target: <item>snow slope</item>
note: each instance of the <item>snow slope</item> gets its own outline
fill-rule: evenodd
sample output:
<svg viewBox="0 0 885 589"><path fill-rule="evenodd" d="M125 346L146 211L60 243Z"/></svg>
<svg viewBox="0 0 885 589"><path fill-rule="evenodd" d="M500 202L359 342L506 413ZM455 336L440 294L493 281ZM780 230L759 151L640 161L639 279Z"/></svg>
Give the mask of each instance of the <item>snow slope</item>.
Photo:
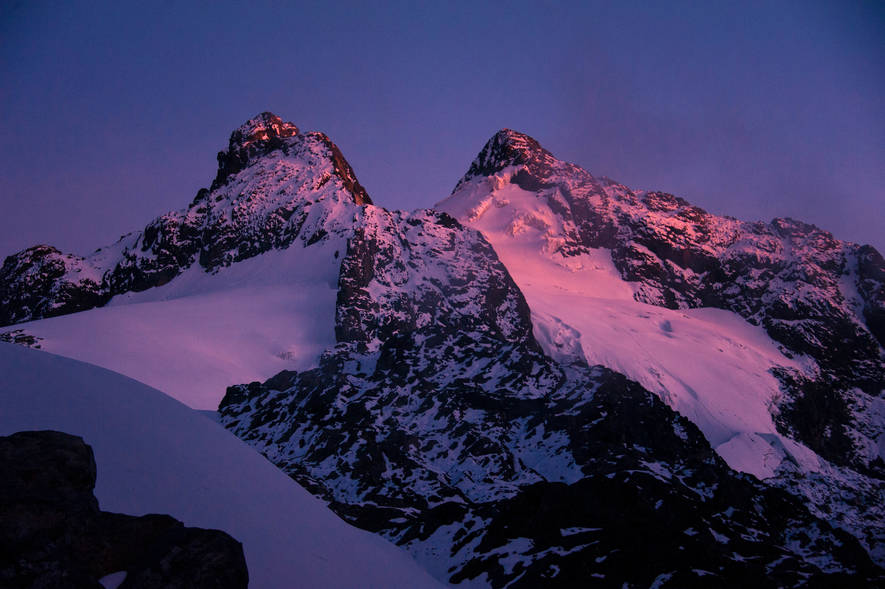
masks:
<svg viewBox="0 0 885 589"><path fill-rule="evenodd" d="M250 585L260 589L311 587L430 587L439 585L406 554L379 537L346 525L320 502L248 446L205 417L144 384L92 365L0 342L0 436L31 429L54 429L82 436L94 450L99 473L95 493L103 510L131 514L168 513L190 526L223 529L242 542L249 569Z"/></svg>
<svg viewBox="0 0 885 589"><path fill-rule="evenodd" d="M334 252L346 250L345 239L330 238L305 248L297 243L284 250L273 250L209 274L194 266L164 286L137 293L127 293L114 297L107 306L82 312L20 324L13 327L39 338L40 349L114 370L156 388L196 409L216 409L228 385L266 379L282 370L304 370L314 367L323 350L334 344L335 303L339 262Z"/></svg>
<svg viewBox="0 0 885 589"><path fill-rule="evenodd" d="M820 469L816 454L776 432L771 409L780 392L777 379L768 371L777 365L803 371L809 369L803 359L787 358L762 329L751 325L735 313L717 309L672 310L635 301L634 286L623 280L612 262L609 249L589 249L587 253L565 257L558 252L565 231L562 218L539 196L509 181L515 168L508 168L495 175L465 183L456 193L436 206L483 233L491 243L531 306L535 335L547 353L562 361L582 357L591 364L600 364L624 374L661 396L664 401L698 425L717 452L735 469L762 478L770 477L785 458L798 463L806 472Z"/></svg>

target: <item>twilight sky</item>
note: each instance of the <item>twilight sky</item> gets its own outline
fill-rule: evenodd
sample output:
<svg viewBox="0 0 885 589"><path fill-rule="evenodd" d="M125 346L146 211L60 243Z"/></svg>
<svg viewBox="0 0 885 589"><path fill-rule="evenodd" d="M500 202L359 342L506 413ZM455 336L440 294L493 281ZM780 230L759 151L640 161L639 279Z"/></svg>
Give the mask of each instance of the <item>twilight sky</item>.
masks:
<svg viewBox="0 0 885 589"><path fill-rule="evenodd" d="M338 144L376 203L389 208L424 208L447 196L485 141L501 126L528 132L559 157L636 188L667 190L713 212L754 220L790 215L832 230L837 237L885 248L885 9L882 2L601 2L411 3L287 2L152 2L138 8L115 2L5 1L0 8L0 258L37 242L84 254L148 223L155 215L185 206L214 177L216 152L225 146L230 131L259 111L270 110L305 130L323 130Z"/></svg>

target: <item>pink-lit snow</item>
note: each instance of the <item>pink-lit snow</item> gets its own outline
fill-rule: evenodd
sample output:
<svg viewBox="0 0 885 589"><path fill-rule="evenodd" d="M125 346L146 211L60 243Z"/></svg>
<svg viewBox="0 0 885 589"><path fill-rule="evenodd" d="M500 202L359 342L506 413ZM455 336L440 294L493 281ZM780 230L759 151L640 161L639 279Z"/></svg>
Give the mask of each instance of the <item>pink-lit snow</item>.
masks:
<svg viewBox="0 0 885 589"><path fill-rule="evenodd" d="M114 370L156 388L196 409L216 409L228 385L266 379L282 370L304 370L314 366L323 350L334 343L335 302L339 261L334 253L347 247L343 240L334 239L303 248L296 244L285 250L274 250L209 274L195 266L163 287L117 296L105 307L15 326L41 339L41 349Z"/></svg>
<svg viewBox="0 0 885 589"><path fill-rule="evenodd" d="M609 250L599 249L567 258L556 252L564 233L563 221L542 198L509 182L514 169L506 169L496 175L467 182L456 193L436 206L481 232L491 243L527 299L531 309L536 338L550 355L561 360L582 356L591 364L601 364L626 375L660 396L668 404L697 424L715 449L733 468L763 478L769 477L786 457L791 457L806 470L819 470L819 460L813 452L776 432L771 410L780 392L778 382L768 370L778 365L806 371L804 360L787 358L761 328L753 326L732 312L716 309L672 310L635 301L633 284L622 280L612 262Z"/></svg>

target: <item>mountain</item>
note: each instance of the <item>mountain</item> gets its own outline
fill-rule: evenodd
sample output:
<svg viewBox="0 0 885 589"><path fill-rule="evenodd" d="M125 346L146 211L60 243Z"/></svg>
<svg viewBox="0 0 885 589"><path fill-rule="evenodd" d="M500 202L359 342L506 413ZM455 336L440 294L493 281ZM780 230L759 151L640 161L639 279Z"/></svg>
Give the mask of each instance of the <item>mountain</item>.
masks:
<svg viewBox="0 0 885 589"><path fill-rule="evenodd" d="M489 140L449 198L436 205L487 237L527 298L540 342L548 354L566 361L573 357L610 367L638 381L699 427L716 450L732 467L785 487L809 501L818 515L860 536L880 559L885 558L885 515L880 507L885 503L885 356L881 321L885 307L885 263L876 249L840 241L821 229L785 218L757 224L714 215L669 194L633 190L557 159L530 136L504 129Z"/></svg>
<svg viewBox="0 0 885 589"><path fill-rule="evenodd" d="M348 205L359 205L371 202L338 148L322 133L300 133L296 126L266 112L245 123L231 134L228 149L218 154L219 169L210 189L201 189L187 208L158 217L142 230L124 235L117 243L97 250L86 258L62 253L47 244L33 247L6 258L0 272L0 326L100 307L117 295L162 286L192 266L211 273L273 249L286 248L299 238L308 245L324 237L329 215L349 213Z"/></svg>
<svg viewBox="0 0 885 589"><path fill-rule="evenodd" d="M98 309L11 325L0 337L94 361L153 384L196 407L219 401L220 422L351 522L403 546L438 579L468 586L527 586L595 583L601 586L789 586L881 582L883 530L881 350L876 334L881 289L874 251L788 231L709 215L667 195L634 192L558 160L525 135L506 130L494 136L440 210L389 211L373 205L332 143L266 113L235 131L212 186L191 204L87 259L102 296ZM7 324L66 311L66 279L28 265L28 251L7 258L0 280ZM831 261L841 255L848 261L838 276ZM725 246L727 228L741 237Z"/></svg>
<svg viewBox="0 0 885 589"><path fill-rule="evenodd" d="M288 589L295 587L433 587L438 585L407 555L381 538L346 525L322 504L267 461L205 416L189 409L160 392L128 378L92 365L0 342L0 436L31 429L52 429L80 436L92 446L98 470L95 494L102 510L135 514L167 513L183 521L184 525L225 530L242 542L252 587Z"/></svg>
<svg viewBox="0 0 885 589"><path fill-rule="evenodd" d="M218 154L219 169L210 189L201 189L187 208L159 216L144 228L85 258L60 253L49 246L37 246L7 257L0 272L0 324L28 322L0 335L0 339L31 342L34 346L118 371L157 388L194 407L215 410L228 384L269 377L283 369L312 368L323 350L334 343L334 315L338 268L355 218L371 202L336 146L323 133L304 133L270 113L262 113L232 132L228 149Z"/></svg>
<svg viewBox="0 0 885 589"><path fill-rule="evenodd" d="M315 367L323 350L335 343L334 329L338 266L334 253L346 249L346 239L332 237L304 248L299 242L284 250L273 250L207 274L201 267L190 268L168 284L137 293L119 294L101 308L14 325L0 332L0 340L14 341L117 371L160 390L193 408L215 410L229 384L267 378L282 370L303 370Z"/></svg>
<svg viewBox="0 0 885 589"><path fill-rule="evenodd" d="M448 216L387 214L387 223L370 227L352 238L341 266L336 314L336 346L324 355L318 368L298 373L284 372L265 382L230 388L220 406L221 422L322 498L347 521L384 535L410 550L437 578L503 586L571 585L598 577L600 584L647 586L654 583L798 585L806 577L829 577L830 583L879 575L855 539L814 518L797 498L732 471L712 450L696 426L667 407L639 385L606 368L578 362L562 365L544 354L533 334L528 304L481 234L464 229Z"/></svg>
<svg viewBox="0 0 885 589"><path fill-rule="evenodd" d="M577 166L558 160L529 136L510 130L502 130L489 140L449 198L437 206L474 226L490 230L483 233L507 232L518 241L532 240L550 257L558 256L570 262L593 251L606 251L620 278L633 287L635 300L672 309L714 307L733 311L756 325L762 325L771 337L795 352L813 357L822 369L871 395L878 395L885 386L882 351L885 340L885 261L874 248L836 240L830 233L793 219L776 219L769 223L751 223L713 215L672 195L659 192L634 191L607 178L597 178ZM507 209L498 215L487 213L490 207ZM505 245L501 239L492 239L496 246Z"/></svg>

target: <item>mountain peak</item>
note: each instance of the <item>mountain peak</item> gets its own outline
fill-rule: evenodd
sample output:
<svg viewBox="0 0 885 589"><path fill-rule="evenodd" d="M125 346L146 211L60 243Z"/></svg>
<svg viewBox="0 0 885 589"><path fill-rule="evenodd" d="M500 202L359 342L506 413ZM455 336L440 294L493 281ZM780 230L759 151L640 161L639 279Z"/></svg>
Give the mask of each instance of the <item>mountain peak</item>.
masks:
<svg viewBox="0 0 885 589"><path fill-rule="evenodd" d="M472 163L466 174L458 183L453 192L458 190L463 184L476 177L492 175L507 167L525 165L534 173L545 177L558 160L536 140L529 135L507 128L502 128L490 138Z"/></svg>
<svg viewBox="0 0 885 589"><path fill-rule="evenodd" d="M537 140L527 134L508 128L502 128L490 139L488 143L496 143L503 146L507 145L510 149L524 153L530 153L534 151L538 151L547 152Z"/></svg>
<svg viewBox="0 0 885 589"><path fill-rule="evenodd" d="M284 138L299 134L297 126L290 122L285 122L278 116L273 113L265 111L247 121L231 134L229 150L245 148L258 141L270 141L276 138Z"/></svg>
<svg viewBox="0 0 885 589"><path fill-rule="evenodd" d="M245 168L255 156L262 155L283 147L285 138L297 136L300 132L296 125L290 122L285 122L278 116L273 113L265 111L250 119L232 132L230 136L228 149L218 153L218 173L212 184L212 190L224 184L227 178Z"/></svg>

